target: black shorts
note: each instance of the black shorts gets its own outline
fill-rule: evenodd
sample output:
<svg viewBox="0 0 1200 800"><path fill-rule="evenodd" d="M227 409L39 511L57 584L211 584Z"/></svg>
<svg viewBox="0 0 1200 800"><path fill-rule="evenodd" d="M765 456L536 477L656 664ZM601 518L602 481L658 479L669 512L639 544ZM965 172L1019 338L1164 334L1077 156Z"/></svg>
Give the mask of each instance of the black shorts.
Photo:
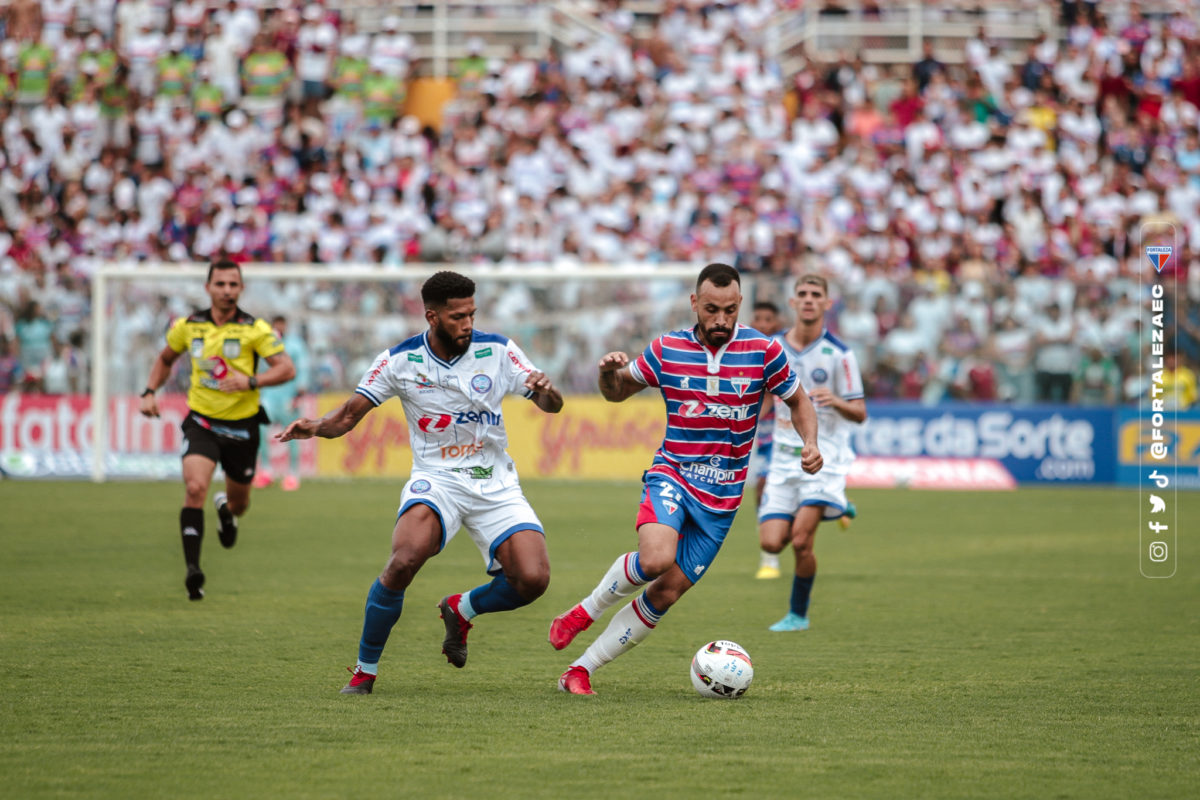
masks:
<svg viewBox="0 0 1200 800"><path fill-rule="evenodd" d="M234 421L213 419L190 411L181 426L185 441L184 457L191 455L199 455L220 464L228 479L238 483L250 483L255 475L260 436L260 425L257 417Z"/></svg>

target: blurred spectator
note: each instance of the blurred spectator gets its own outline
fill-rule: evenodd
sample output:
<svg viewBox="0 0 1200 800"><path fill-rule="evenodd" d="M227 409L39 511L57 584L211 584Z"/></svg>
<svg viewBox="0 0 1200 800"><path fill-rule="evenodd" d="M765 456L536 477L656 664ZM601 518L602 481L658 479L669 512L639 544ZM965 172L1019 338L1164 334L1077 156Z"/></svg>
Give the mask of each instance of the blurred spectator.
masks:
<svg viewBox="0 0 1200 800"><path fill-rule="evenodd" d="M461 81L440 130L424 129L405 106L417 48L395 15L371 31L320 3L272 6L233 2L123 0L114 6L20 0L9 5L0 89L0 281L41 301L60 338L86 322L86 281L95 264L116 259L194 261L225 252L269 260L376 261L391 265L431 258L516 265L731 260L769 287L809 268L825 272L843 288L839 328L855 346L872 390L891 396L1009 399L1095 397L1089 378L1116 366L1122 386L1139 366L1141 223L1166 220L1181 234L1170 268L1179 285L1179 350L1200 359L1200 134L1200 63L1194 0L1144 14L1131 5L1063 4L1064 41L1040 35L1016 52L989 37L991 18L964 44L963 65L938 61L949 42L927 39L916 65L880 65L795 51L791 75L765 46L764 27L786 3L667 4L658 15L633 15L617 1L595 4L597 34L575 36L530 60L520 50L496 60L501 43L481 34L454 68ZM139 300L123 298L140 331L155 333L157 300L132 291ZM613 301L625 307L655 298L646 286ZM1070 343L1046 338L1046 329L1068 324L1077 332ZM329 359L346 350L331 336L320 351ZM576 310L581 300L567 291L559 301ZM335 310L353 295L332 291ZM1047 302L1062 309L1037 319Z"/></svg>
<svg viewBox="0 0 1200 800"><path fill-rule="evenodd" d="M1057 303L1051 303L1045 310L1046 316L1035 323L1035 338L1036 352L1034 358L1036 398L1039 402L1064 403L1070 398L1074 376L1077 370L1077 355L1074 343L1077 328L1070 317L1065 314Z"/></svg>
<svg viewBox="0 0 1200 800"><path fill-rule="evenodd" d="M1163 407L1168 410L1189 410L1197 401L1197 378L1195 372L1181 360L1177 352L1171 344L1164 356L1164 368L1162 373Z"/></svg>
<svg viewBox="0 0 1200 800"><path fill-rule="evenodd" d="M1085 349L1080 361L1072 389L1071 402L1086 406L1095 406L1112 405L1119 402L1120 382L1120 372L1115 360L1096 346L1090 346Z"/></svg>

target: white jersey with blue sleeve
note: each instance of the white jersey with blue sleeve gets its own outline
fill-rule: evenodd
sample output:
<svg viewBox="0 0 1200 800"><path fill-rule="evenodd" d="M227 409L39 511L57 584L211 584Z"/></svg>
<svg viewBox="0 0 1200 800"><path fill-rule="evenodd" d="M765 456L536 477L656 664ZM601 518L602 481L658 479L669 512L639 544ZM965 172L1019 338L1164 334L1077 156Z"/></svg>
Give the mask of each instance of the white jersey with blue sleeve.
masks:
<svg viewBox="0 0 1200 800"><path fill-rule="evenodd" d="M467 471L516 477L507 448L507 437L502 414L502 401L509 393L533 397L524 384L528 376L536 370L521 349L507 337L475 331L469 349L451 361L441 360L429 347L428 332L414 336L379 354L364 374L355 391L377 406L391 397L399 397L405 411L413 454L413 470L442 470Z"/></svg>
<svg viewBox="0 0 1200 800"><path fill-rule="evenodd" d="M824 387L845 401L864 398L863 382L856 358L851 348L824 329L822 335L801 351L797 351L787 342L785 334L777 334L787 356L789 364L807 392ZM842 473L848 471L855 458L851 442L854 423L848 420L831 407L817 406L818 445L824 461L823 471ZM797 455L804 442L791 424L790 415L787 410L777 408L773 459L781 453Z"/></svg>

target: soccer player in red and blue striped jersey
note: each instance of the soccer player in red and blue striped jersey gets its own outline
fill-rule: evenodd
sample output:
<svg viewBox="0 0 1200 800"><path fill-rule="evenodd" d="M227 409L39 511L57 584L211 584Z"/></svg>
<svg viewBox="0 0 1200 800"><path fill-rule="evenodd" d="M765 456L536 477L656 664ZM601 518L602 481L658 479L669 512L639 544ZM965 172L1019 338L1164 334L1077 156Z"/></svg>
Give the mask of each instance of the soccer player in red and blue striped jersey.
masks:
<svg viewBox="0 0 1200 800"><path fill-rule="evenodd" d="M607 353L599 363L599 387L606 400L619 403L649 386L659 388L667 408L667 434L643 477L644 489L637 517L638 550L620 555L591 594L552 622L548 639L556 649L562 649L612 605L642 589L641 594L615 615L608 627L560 677L559 688L573 694L593 694L589 678L594 671L644 640L678 598L700 579L717 555L741 502L763 398L767 392L780 398L788 407L794 427L804 439L803 468L814 473L821 468L815 409L793 374L779 342L736 322L742 298L737 270L722 264L710 264L701 271L691 301L697 325L660 336L633 362L622 352Z"/></svg>

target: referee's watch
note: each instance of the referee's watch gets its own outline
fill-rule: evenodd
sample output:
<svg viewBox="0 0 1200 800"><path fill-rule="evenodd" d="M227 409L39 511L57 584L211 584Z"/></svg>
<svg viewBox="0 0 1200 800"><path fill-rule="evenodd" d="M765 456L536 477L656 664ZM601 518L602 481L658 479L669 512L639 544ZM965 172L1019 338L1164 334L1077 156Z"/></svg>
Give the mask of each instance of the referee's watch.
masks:
<svg viewBox="0 0 1200 800"><path fill-rule="evenodd" d="M256 390L258 387L258 379L254 376L249 376L248 382L249 390Z"/></svg>
<svg viewBox="0 0 1200 800"><path fill-rule="evenodd" d="M143 398L148 395L155 395L155 390L149 387L146 387L139 397Z"/></svg>

